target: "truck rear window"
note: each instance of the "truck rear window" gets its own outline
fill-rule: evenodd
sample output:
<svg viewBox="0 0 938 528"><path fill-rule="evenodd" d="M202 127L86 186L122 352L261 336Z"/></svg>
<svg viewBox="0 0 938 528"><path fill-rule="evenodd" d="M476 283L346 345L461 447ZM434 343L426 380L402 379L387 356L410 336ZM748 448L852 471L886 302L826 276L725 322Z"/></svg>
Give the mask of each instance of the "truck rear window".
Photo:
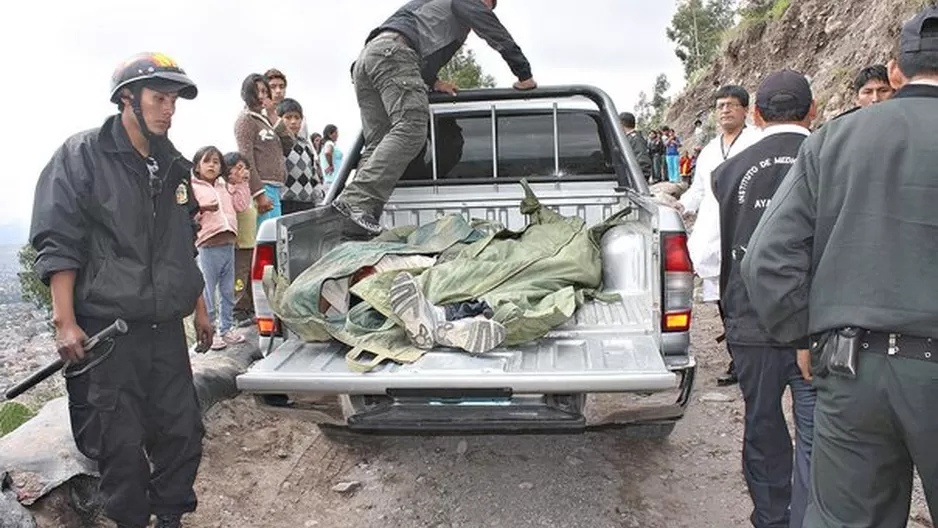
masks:
<svg viewBox="0 0 938 528"><path fill-rule="evenodd" d="M586 111L558 111L556 125L556 145L553 111L534 112L496 113L494 129L496 141L493 146L493 120L490 112L450 114L436 114L432 134L436 139L436 180L515 179L540 176L598 176L602 179L612 179L615 173L608 154L598 114ZM432 154L429 142L406 170L401 181L422 181L434 179ZM497 176L493 164L493 156L497 158Z"/></svg>

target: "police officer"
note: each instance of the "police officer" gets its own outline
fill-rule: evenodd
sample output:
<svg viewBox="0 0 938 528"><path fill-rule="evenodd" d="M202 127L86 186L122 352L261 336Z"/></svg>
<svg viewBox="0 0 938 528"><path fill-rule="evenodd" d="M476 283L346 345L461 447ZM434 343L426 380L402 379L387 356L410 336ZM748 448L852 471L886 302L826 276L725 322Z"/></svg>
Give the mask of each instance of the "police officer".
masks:
<svg viewBox="0 0 938 528"><path fill-rule="evenodd" d="M712 174L713 193L719 203L721 253L720 296L727 342L731 351L745 405L745 424L743 454L743 470L754 506L751 521L755 528L801 528L807 503L814 412L816 395L805 374L798 367L795 344L776 341L762 329L739 273L739 263L746 252L750 237L780 184L794 162L800 146L810 133L808 128L816 115L816 107L809 84L804 76L791 70L781 70L768 76L757 91L754 116L756 124L763 132L760 140L714 170ZM787 388L792 394L796 436L794 454L781 400Z"/></svg>
<svg viewBox="0 0 938 528"><path fill-rule="evenodd" d="M897 58L889 62L889 80L898 90L892 98L831 121L805 141L794 166L781 185L753 235L741 273L761 322L772 337L786 343L810 334L813 383L817 391L810 499L804 528L903 527L908 521L914 464L919 470L933 520L938 512L938 411L938 304L935 299L938 288L938 222L936 218L938 150L933 146L938 133L938 7L930 6L902 26Z"/></svg>
<svg viewBox="0 0 938 528"><path fill-rule="evenodd" d="M38 254L35 266L42 281L51 287L57 346L61 357L73 365L67 378L71 426L78 450L98 463L106 515L123 527L146 527L154 513L160 528L179 527L182 514L196 510L193 485L201 458L204 428L193 382L182 319L195 311L199 348L207 350L213 331L201 296L203 280L195 260L193 215L196 207L189 184L191 164L177 151L167 137L178 98L194 99L198 87L172 59L156 52L133 56L118 67L111 81L111 100L120 110L100 127L71 136L54 154L42 172L36 188L30 239ZM105 360L87 369L82 343L119 317L127 320L130 331L93 351Z"/></svg>
<svg viewBox="0 0 938 528"><path fill-rule="evenodd" d="M620 122L634 154L637 158L644 177L649 183L653 183L652 172L652 162L648 147L648 141L640 131L636 130L636 119L635 115L629 112L623 112L619 114Z"/></svg>

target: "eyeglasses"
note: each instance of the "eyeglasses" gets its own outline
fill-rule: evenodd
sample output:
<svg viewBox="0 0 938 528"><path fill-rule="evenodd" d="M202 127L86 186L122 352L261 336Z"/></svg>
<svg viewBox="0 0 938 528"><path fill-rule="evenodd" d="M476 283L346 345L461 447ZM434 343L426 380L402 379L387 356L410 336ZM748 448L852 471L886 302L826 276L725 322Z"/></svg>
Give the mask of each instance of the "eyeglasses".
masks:
<svg viewBox="0 0 938 528"><path fill-rule="evenodd" d="M732 110L743 107L739 103L733 102L726 102L722 103L719 103L714 106L718 110L725 110L723 109Z"/></svg>

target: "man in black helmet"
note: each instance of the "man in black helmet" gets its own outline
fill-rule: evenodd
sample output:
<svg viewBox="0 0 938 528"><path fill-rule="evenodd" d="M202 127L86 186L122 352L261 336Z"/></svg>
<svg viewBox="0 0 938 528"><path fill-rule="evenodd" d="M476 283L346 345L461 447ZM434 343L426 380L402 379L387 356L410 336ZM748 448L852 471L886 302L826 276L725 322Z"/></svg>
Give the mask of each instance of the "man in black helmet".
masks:
<svg viewBox="0 0 938 528"><path fill-rule="evenodd" d="M193 213L197 209L189 184L191 164L177 151L167 137L178 98L194 99L198 88L172 59L159 53L143 53L119 65L112 80L111 99L121 112L108 118L101 127L71 136L54 154L37 182L30 239L37 252L36 269L42 281L51 287L58 352L71 366L66 372L71 426L79 451L98 463L106 514L121 527L145 527L154 513L160 528L179 527L182 514L196 509L193 485L201 458L201 443L204 432L183 329L183 318L194 312L200 350L208 349L213 332L201 295L204 284L195 260ZM81 343L120 317L128 321L129 333L101 345L91 353L106 358L98 364L87 363Z"/></svg>

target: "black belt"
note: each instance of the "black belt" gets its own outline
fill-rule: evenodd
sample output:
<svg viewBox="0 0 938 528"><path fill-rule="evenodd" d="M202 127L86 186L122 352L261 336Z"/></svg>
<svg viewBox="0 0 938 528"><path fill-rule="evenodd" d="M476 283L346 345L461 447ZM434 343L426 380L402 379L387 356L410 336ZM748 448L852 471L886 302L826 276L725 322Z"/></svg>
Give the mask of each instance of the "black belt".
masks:
<svg viewBox="0 0 938 528"><path fill-rule="evenodd" d="M871 352L932 362L938 362L938 339L925 337L909 336L901 334L872 331L867 331L861 342L862 349Z"/></svg>

